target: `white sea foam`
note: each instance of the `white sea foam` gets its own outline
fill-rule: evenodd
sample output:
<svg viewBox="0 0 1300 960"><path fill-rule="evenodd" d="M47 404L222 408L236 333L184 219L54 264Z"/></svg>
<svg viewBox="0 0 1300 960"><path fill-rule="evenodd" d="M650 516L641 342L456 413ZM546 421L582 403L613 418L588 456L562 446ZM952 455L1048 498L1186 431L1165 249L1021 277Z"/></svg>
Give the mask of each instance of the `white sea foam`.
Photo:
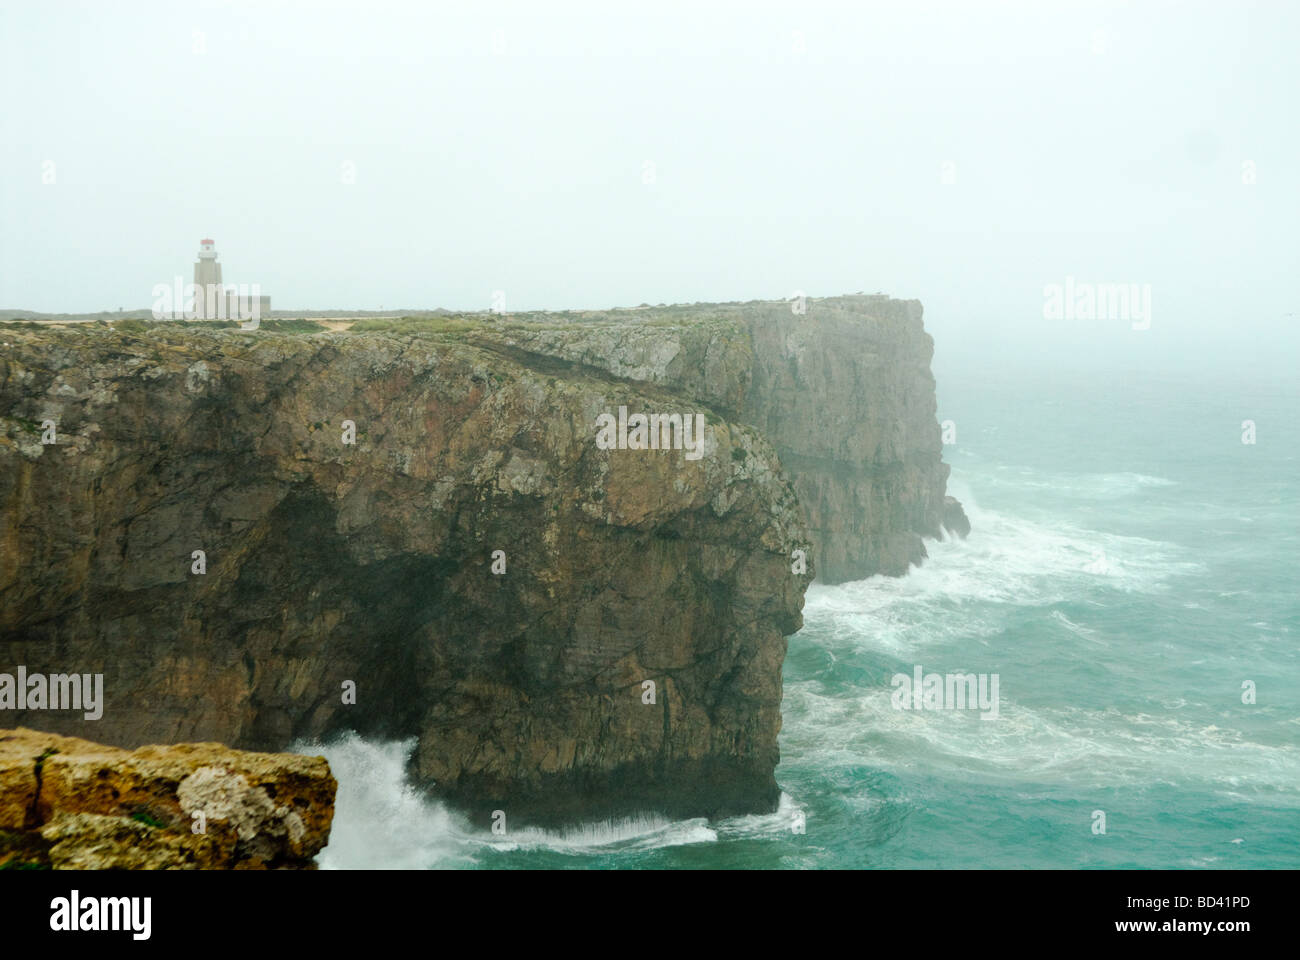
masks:
<svg viewBox="0 0 1300 960"><path fill-rule="evenodd" d="M927 649L988 636L1004 629L1005 614L981 608L987 604L1044 607L1086 596L1097 583L1121 592L1152 593L1167 591L1169 580L1200 568L1176 546L1142 538L1084 529L1065 524L1052 526L996 511L981 509L969 491L956 488L974 528L968 540L927 541L928 559L903 577L878 576L838 585L812 584L805 598L805 623L818 625L816 642L830 646L863 644L904 657L915 657Z"/></svg>
<svg viewBox="0 0 1300 960"><path fill-rule="evenodd" d="M781 836L790 836L796 814L804 814L806 824L811 816L803 805L797 802L786 793L781 792L777 810L769 814L758 814L738 816L718 821L716 825L718 834L724 840Z"/></svg>
<svg viewBox="0 0 1300 960"><path fill-rule="evenodd" d="M1090 790L1135 785L1201 783L1227 792L1267 792L1277 802L1300 806L1300 748L1280 737L1277 742L1261 742L1239 731L1179 715L1159 716L1067 705L1029 708L1009 698L1004 676L1000 716L986 723L970 711L901 711L894 708L889 687L854 689L833 696L817 680L786 683L783 749L802 766L819 768L829 778L833 769L873 768L892 771L922 768L953 781L1030 782Z"/></svg>
<svg viewBox="0 0 1300 960"><path fill-rule="evenodd" d="M329 844L317 858L321 869L429 869L471 865L474 861L469 826L441 804L420 794L408 785L404 768L415 741L370 742L350 733L327 744L304 742L293 745L294 752L325 755L338 784L335 813Z"/></svg>
<svg viewBox="0 0 1300 960"><path fill-rule="evenodd" d="M509 828L504 836L470 825L465 818L409 786L405 766L416 741L370 741L350 733L330 742L298 742L291 748L298 753L325 755L339 784L330 843L317 859L321 869L428 869L466 867L481 863L484 853L534 850L573 855L620 851L641 851L687 844L716 842L719 834L703 818L677 821L654 815L641 815L618 820L592 823L555 831L532 828Z"/></svg>
<svg viewBox="0 0 1300 960"><path fill-rule="evenodd" d="M676 821L653 815L641 815L633 817L583 824L560 830L546 830L535 828L511 829L506 835L476 834L472 842L501 851L542 850L565 854L587 854L599 852L646 850L687 844L716 842L717 834L704 818Z"/></svg>
<svg viewBox="0 0 1300 960"><path fill-rule="evenodd" d="M1110 643L1100 635L1099 631L1077 624L1058 609L1051 612L1051 618L1064 626L1067 631L1087 642L1103 647L1109 647Z"/></svg>
<svg viewBox="0 0 1300 960"><path fill-rule="evenodd" d="M995 486L1018 488L1027 493L1040 493L1080 500L1114 500L1134 495L1153 489L1175 486L1177 481L1162 477L1133 472L1089 473L1064 473L1042 470L1030 467L1001 465L981 479Z"/></svg>

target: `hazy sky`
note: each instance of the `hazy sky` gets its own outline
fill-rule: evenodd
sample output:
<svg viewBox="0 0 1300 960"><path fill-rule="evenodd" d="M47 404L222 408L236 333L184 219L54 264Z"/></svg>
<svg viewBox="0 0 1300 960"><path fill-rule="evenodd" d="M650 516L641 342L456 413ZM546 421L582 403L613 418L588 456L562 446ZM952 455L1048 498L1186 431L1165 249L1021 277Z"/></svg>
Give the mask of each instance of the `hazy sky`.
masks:
<svg viewBox="0 0 1300 960"><path fill-rule="evenodd" d="M1293 368L1298 357L1296 282L1300 272L1299 4L1289 3L737 3L184 3L8 1L0 6L0 307L62 312L148 307L153 284L190 276L199 238L215 237L228 282L259 282L275 308L487 308L500 289L508 310L827 295L862 290L922 300L940 358L1099 359L1136 368L1204 364ZM1150 285L1151 329L1133 330L1127 319L1045 319L1044 285L1075 281Z"/></svg>

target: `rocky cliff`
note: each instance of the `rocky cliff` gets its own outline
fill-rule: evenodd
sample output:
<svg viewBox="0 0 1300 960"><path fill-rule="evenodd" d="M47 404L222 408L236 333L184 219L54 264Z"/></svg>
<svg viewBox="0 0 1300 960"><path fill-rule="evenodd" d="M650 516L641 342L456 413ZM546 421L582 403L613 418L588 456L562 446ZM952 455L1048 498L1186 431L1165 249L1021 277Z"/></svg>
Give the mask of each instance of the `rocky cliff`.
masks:
<svg viewBox="0 0 1300 960"><path fill-rule="evenodd" d="M923 329L921 303L861 295L809 300L798 306L782 301L586 313L569 319L566 325L495 326L473 333L476 340L599 369L630 381L663 385L757 428L772 443L794 485L808 521L820 582L835 583L881 574L900 575L927 556L922 538L938 536L941 527L965 537L970 527L958 502L944 496L949 467L943 463L932 364L933 340Z"/></svg>
<svg viewBox="0 0 1300 960"><path fill-rule="evenodd" d="M690 817L773 808L783 656L809 581L902 572L944 520L944 483L929 357L918 304L857 297L810 302L804 315L783 304L720 305L503 318L453 317L312 335L166 324L55 330L5 329L0 375L0 671L104 676L103 717L28 707L15 722L125 745L207 738L262 751L340 731L418 737L413 776L481 818L499 809L515 822L557 822L651 809ZM606 449L596 442L597 421L642 414L700 416L706 427L698 458L685 449Z"/></svg>
<svg viewBox="0 0 1300 960"><path fill-rule="evenodd" d="M336 785L324 758L282 754L247 753L212 743L147 746L131 752L79 739L21 729L0 729L0 869L271 869L308 867L329 838Z"/></svg>

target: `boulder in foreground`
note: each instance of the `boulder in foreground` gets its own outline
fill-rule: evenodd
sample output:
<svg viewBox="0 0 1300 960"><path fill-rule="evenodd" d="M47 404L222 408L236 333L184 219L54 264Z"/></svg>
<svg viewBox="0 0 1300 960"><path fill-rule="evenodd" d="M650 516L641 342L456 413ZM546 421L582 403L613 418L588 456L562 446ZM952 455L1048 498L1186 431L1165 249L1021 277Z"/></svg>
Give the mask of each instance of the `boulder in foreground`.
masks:
<svg viewBox="0 0 1300 960"><path fill-rule="evenodd" d="M237 751L213 742L144 747L130 751L78 739L19 728L0 730L0 869L263 869L315 867L312 859L328 842L337 784L323 757Z"/></svg>

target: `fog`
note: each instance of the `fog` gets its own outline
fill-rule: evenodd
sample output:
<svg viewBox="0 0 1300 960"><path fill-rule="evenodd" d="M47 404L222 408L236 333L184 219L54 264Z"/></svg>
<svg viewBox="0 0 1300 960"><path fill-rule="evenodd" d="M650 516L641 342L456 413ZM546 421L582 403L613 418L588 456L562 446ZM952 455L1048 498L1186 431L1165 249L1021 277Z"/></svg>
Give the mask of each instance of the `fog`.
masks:
<svg viewBox="0 0 1300 960"><path fill-rule="evenodd" d="M215 238L228 282L258 283L279 309L486 309L502 290L507 311L882 292L923 301L939 368L987 364L1287 372L1296 361L1300 139L1296 122L1298 6L1281 3L532 4L92 3L41 2L0 6L0 212L0 307L60 312L149 307L153 285L189 276L200 237ZM1054 319L1044 315L1045 285L1072 282L1149 287L1149 324L1118 317Z"/></svg>

